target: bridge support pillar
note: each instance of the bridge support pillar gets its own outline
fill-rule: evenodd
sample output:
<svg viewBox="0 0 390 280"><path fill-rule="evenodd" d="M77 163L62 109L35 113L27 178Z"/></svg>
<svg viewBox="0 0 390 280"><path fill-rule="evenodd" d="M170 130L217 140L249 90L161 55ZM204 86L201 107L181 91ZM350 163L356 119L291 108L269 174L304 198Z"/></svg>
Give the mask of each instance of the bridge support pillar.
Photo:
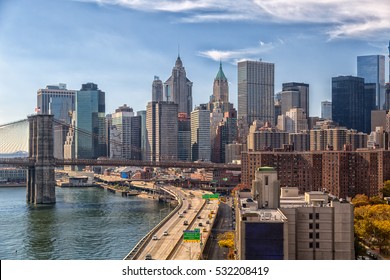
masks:
<svg viewBox="0 0 390 280"><path fill-rule="evenodd" d="M28 168L27 181L27 201L36 204L51 204L56 202L55 191L55 173L54 171L55 167L54 152L53 129L53 115L34 115L28 117L29 125L29 157L35 161L35 166Z"/></svg>

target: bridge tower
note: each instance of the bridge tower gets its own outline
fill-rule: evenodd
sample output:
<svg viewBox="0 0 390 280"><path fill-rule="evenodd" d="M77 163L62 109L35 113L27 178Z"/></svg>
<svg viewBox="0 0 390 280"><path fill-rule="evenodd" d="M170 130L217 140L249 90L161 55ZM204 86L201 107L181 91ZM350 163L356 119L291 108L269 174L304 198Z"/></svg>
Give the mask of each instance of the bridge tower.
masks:
<svg viewBox="0 0 390 280"><path fill-rule="evenodd" d="M37 114L39 115L33 115L28 117L29 125L29 158L34 160L35 162L34 166L29 167L27 177L27 201L36 204L51 204L56 202L55 193L55 173L54 171L55 167L54 152L53 129L53 115Z"/></svg>

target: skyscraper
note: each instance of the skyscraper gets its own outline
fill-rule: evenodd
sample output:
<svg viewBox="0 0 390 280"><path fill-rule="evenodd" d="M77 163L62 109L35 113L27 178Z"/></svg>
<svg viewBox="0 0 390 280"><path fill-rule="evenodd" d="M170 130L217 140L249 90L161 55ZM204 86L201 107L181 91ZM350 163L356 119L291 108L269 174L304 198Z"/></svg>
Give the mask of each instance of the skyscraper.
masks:
<svg viewBox="0 0 390 280"><path fill-rule="evenodd" d="M121 158L137 160L141 159L141 116L134 116L133 108L128 107L125 103L125 105L119 107L112 115L112 122L110 132L110 157L115 158Z"/></svg>
<svg viewBox="0 0 390 280"><path fill-rule="evenodd" d="M152 101L164 101L163 92L163 84L161 80L160 80L158 76L154 76L154 80L152 86Z"/></svg>
<svg viewBox="0 0 390 280"><path fill-rule="evenodd" d="M283 83L282 87L284 92L285 91L293 91L297 92L297 98L298 106L296 107L302 108L306 114L307 118L309 117L309 84L293 82L289 82L291 83ZM282 109L283 107L283 99L282 101ZM292 108L287 109L288 110Z"/></svg>
<svg viewBox="0 0 390 280"><path fill-rule="evenodd" d="M106 149L105 110L105 93L99 89L97 84L91 83L83 84L81 90L76 92L75 111L73 115L75 119L75 124L76 128L75 133L75 157L83 159L93 159L107 155Z"/></svg>
<svg viewBox="0 0 390 280"><path fill-rule="evenodd" d="M55 120L58 120L64 123L64 125L57 123L53 126L54 133L53 137L54 141L54 158L63 158L64 154L64 146L66 135L68 131L68 127L71 123L71 114L74 110L75 102L75 90L68 90L65 84L60 83L59 85L49 85L44 89L39 89L37 93L37 106L40 110L39 114L53 114Z"/></svg>
<svg viewBox="0 0 390 280"><path fill-rule="evenodd" d="M364 79L359 77L347 76L332 77L332 117L333 121L338 122L340 126L344 126L349 129L355 129L361 132L370 133L371 119L371 110L373 110L375 106L375 92L373 86L375 84L364 84Z"/></svg>
<svg viewBox="0 0 390 280"><path fill-rule="evenodd" d="M321 118L327 120L331 120L332 118L332 102L328 101L322 101L321 104Z"/></svg>
<svg viewBox="0 0 390 280"><path fill-rule="evenodd" d="M171 101L178 105L178 113L185 113L189 116L192 110L192 83L186 76L186 72L179 55L178 55L175 65L172 70L172 74L164 84L165 101Z"/></svg>
<svg viewBox="0 0 390 280"><path fill-rule="evenodd" d="M381 55L369 55L365 56L357 56L357 76L363 78L365 83L374 83L376 86L375 91L376 101L375 99L376 108L379 110L383 109L385 104L385 56Z"/></svg>
<svg viewBox="0 0 390 280"><path fill-rule="evenodd" d="M259 120L265 123L266 122L274 123L274 64L260 61L243 61L238 63L238 119L242 118L246 122L246 126L249 126L255 120Z"/></svg>
<svg viewBox="0 0 390 280"><path fill-rule="evenodd" d="M205 104L202 104L194 109L194 110L191 114L191 156L193 161L202 160L210 161L210 156L211 151L210 146L210 112Z"/></svg>
<svg viewBox="0 0 390 280"><path fill-rule="evenodd" d="M147 151L146 153L149 160L154 161L158 161L177 160L178 152L177 153L178 143L178 104L171 102L157 102L153 101L148 103L146 113L147 147Z"/></svg>
<svg viewBox="0 0 390 280"><path fill-rule="evenodd" d="M147 133L146 130L146 110L140 110L142 111L137 111L137 116L140 116L141 118L141 157L142 160L146 160L147 159L146 154Z"/></svg>
<svg viewBox="0 0 390 280"><path fill-rule="evenodd" d="M215 78L214 77L213 89L213 93L210 97L210 101L208 105L209 112L213 112L215 107L216 108L221 108L223 114L225 112L229 112L229 110L233 108L233 106L229 101L229 88L228 81L223 71L222 67L222 63L220 61L220 64L219 69Z"/></svg>
<svg viewBox="0 0 390 280"><path fill-rule="evenodd" d="M191 159L191 125L190 118L187 114L183 113L179 113L178 118L178 159L184 161L190 161Z"/></svg>

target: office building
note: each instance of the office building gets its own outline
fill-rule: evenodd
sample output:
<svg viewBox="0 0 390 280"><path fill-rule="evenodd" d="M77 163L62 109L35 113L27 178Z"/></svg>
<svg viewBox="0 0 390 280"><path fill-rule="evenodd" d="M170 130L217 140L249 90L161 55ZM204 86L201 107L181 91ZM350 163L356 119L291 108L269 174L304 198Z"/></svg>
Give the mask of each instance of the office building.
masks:
<svg viewBox="0 0 390 280"><path fill-rule="evenodd" d="M97 84L92 83L82 84L82 88L78 91L76 91L75 102L75 110L72 115L76 129L70 127L67 137L68 141L64 144L68 146L67 158L90 159L95 159L102 156L107 156L106 134L105 121L105 93L99 89Z"/></svg>
<svg viewBox="0 0 390 280"><path fill-rule="evenodd" d="M298 91L288 90L290 91L282 91L281 94L281 114L284 115L285 115L288 110L295 108L301 108L300 105L300 92Z"/></svg>
<svg viewBox="0 0 390 280"><path fill-rule="evenodd" d="M309 84L304 83L290 82L288 83L284 83L282 84L282 88L283 92L294 91L298 93L298 106L295 106L301 108L302 108L304 112L305 112L307 117L309 117ZM292 108L294 108L293 107L286 109L288 110ZM282 108L283 106L283 99L282 101ZM294 106L294 103L290 104Z"/></svg>
<svg viewBox="0 0 390 280"><path fill-rule="evenodd" d="M178 105L173 102L157 102L153 101L148 103L146 113L146 129L147 133L146 154L150 161L172 161L177 160L178 156L178 150L177 152L178 144Z"/></svg>
<svg viewBox="0 0 390 280"><path fill-rule="evenodd" d="M374 84L364 84L364 78L349 76L332 77L332 119L341 126L344 126L349 129L355 129L359 131L367 133L370 132L371 120L371 112L375 107L374 96L375 98Z"/></svg>
<svg viewBox="0 0 390 280"><path fill-rule="evenodd" d="M119 107L111 116L112 122L111 121L110 138L110 158L117 158L137 160L141 160L141 116L135 116L132 108L130 108L125 104Z"/></svg>
<svg viewBox="0 0 390 280"><path fill-rule="evenodd" d="M357 76L363 78L365 83L371 83L375 84L374 90L375 92L375 108L379 110L384 109L385 101L385 56L381 55L366 55L364 56L357 56Z"/></svg>
<svg viewBox="0 0 390 280"><path fill-rule="evenodd" d="M190 118L187 114L183 113L179 113L178 118L178 159L184 161L191 161L191 122Z"/></svg>
<svg viewBox="0 0 390 280"><path fill-rule="evenodd" d="M207 105L203 104L194 109L191 113L191 157L192 161L196 161L201 160L206 161L210 161L211 154L210 139L210 112L207 108Z"/></svg>
<svg viewBox="0 0 390 280"><path fill-rule="evenodd" d="M49 85L44 89L39 89L37 93L37 108L39 108L39 114L54 114L54 119L59 122L56 122L53 126L54 133L53 137L54 143L54 157L61 159L64 157L64 145L69 126L71 123L71 117L74 110L75 102L75 90L68 90L65 84L60 83L59 85Z"/></svg>
<svg viewBox="0 0 390 280"><path fill-rule="evenodd" d="M213 112L216 107L221 109L223 113L228 111L233 108L233 104L229 103L229 88L228 81L223 71L222 67L222 63L220 63L219 71L217 73L216 77L214 78L213 89L213 93L210 97L210 101L208 104L208 111Z"/></svg>
<svg viewBox="0 0 390 280"><path fill-rule="evenodd" d="M281 131L276 128L271 126L268 122L263 126L260 125L263 124L259 121L254 121L250 127L247 139L247 147L248 151L271 151L274 149L281 148L285 145L289 143L289 133Z"/></svg>
<svg viewBox="0 0 390 280"><path fill-rule="evenodd" d="M238 63L238 120L242 118L247 126L251 125L256 119L262 121L263 123L268 122L273 125L274 121L274 64L260 61L243 61Z"/></svg>
<svg viewBox="0 0 390 280"><path fill-rule="evenodd" d="M225 112L223 120L220 122L216 128L216 133L214 138L211 143L212 147L211 160L212 162L221 163L225 163L225 146L236 141L237 141L237 113L235 109L231 109L229 112Z"/></svg>
<svg viewBox="0 0 390 280"><path fill-rule="evenodd" d="M279 129L286 132L293 133L298 133L302 131L303 130L307 130L308 128L308 123L306 115L303 109L301 108L291 108L284 114L279 116L278 119L278 129Z"/></svg>
<svg viewBox="0 0 390 280"><path fill-rule="evenodd" d="M289 133L289 143L293 148L294 151L309 151L310 149L310 134L308 130L297 133Z"/></svg>
<svg viewBox="0 0 390 280"><path fill-rule="evenodd" d="M137 117L138 115L141 119L141 159L143 160L147 160L146 149L147 138L146 123L146 110L140 110L142 111L137 111Z"/></svg>
<svg viewBox="0 0 390 280"><path fill-rule="evenodd" d="M332 120L332 102L328 101L322 101L321 104L321 118L325 120Z"/></svg>
<svg viewBox="0 0 390 280"><path fill-rule="evenodd" d="M238 143L233 143L229 144L226 144L225 147L225 163L236 163L241 162L241 154L243 147L243 145Z"/></svg>
<svg viewBox="0 0 390 280"><path fill-rule="evenodd" d="M192 111L192 87L193 83L187 78L185 69L181 60L180 56L178 56L174 66L172 70L172 74L164 84L165 101L169 101L173 102L178 105L178 113L185 113L189 116Z"/></svg>
<svg viewBox="0 0 390 280"><path fill-rule="evenodd" d="M156 102L163 101L164 101L163 90L163 84L161 80L160 80L158 76L154 76L154 79L152 85L152 101L158 101Z"/></svg>

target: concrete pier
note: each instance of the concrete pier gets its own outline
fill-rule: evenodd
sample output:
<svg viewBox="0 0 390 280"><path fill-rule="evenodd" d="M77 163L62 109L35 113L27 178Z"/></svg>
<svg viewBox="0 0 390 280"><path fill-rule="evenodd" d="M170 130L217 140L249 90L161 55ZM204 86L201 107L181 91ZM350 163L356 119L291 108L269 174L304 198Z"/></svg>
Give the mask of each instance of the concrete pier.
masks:
<svg viewBox="0 0 390 280"><path fill-rule="evenodd" d="M53 115L36 115L28 116L29 126L29 158L34 160L36 164L32 167L29 167L27 177L27 200L29 203L40 204L51 204L56 202L55 193L55 175L54 171L55 167L53 133Z"/></svg>

